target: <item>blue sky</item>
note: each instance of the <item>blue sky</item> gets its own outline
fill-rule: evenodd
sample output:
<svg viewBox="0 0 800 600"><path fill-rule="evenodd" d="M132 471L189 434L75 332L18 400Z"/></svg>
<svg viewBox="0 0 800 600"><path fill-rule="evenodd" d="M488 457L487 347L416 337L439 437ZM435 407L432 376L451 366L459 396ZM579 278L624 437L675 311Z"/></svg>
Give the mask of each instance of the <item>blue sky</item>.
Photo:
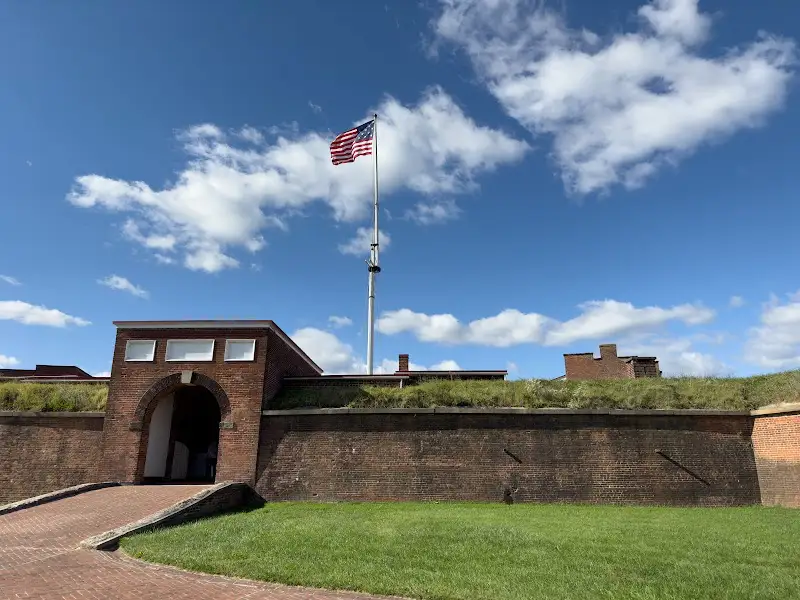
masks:
<svg viewBox="0 0 800 600"><path fill-rule="evenodd" d="M595 351L598 343L616 342L622 354L658 355L667 374L746 374L800 367L800 282L797 277L799 106L796 76L800 14L790 3L707 0L614 1L444 0L335 3L299 0L290 3L244 2L30 3L0 4L0 44L4 85L0 87L0 179L3 183L0 228L0 365L76 364L95 374L109 370L116 320L272 318L330 373L363 370L366 346L366 264L372 183L370 157L333 168L326 147L334 136L378 111L383 272L378 276L376 366L393 371L398 352L407 352L419 368L509 369L513 377L556 377L563 372L562 352Z"/></svg>

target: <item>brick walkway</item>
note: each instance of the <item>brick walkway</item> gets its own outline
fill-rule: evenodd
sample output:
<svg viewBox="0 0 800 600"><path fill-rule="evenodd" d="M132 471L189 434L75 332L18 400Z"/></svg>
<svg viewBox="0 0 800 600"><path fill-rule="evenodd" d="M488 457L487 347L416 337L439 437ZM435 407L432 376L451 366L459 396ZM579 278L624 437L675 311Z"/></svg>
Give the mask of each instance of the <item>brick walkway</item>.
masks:
<svg viewBox="0 0 800 600"><path fill-rule="evenodd" d="M153 565L132 559L119 552L102 552L77 548L79 542L86 538L140 519L154 512L161 510L202 490L203 486L154 486L144 487L122 486L92 491L39 506L0 516L0 600L23 598L54 599L185 599L311 600L369 600L373 596L289 587L192 573L169 567Z"/></svg>

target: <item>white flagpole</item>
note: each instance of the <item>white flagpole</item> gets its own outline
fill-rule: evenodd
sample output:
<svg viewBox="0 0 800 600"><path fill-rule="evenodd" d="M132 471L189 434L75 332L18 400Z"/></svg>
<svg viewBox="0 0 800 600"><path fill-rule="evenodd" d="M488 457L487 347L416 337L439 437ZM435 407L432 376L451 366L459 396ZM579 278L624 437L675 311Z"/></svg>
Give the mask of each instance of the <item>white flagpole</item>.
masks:
<svg viewBox="0 0 800 600"><path fill-rule="evenodd" d="M379 211L378 178L377 133L377 114L373 114L373 144L372 148L373 162L374 188L373 223L373 236L370 251L370 258L368 262L369 279L368 288L368 321L367 344L367 374L373 375L374 329L375 276L381 270L379 264L379 232L378 225Z"/></svg>

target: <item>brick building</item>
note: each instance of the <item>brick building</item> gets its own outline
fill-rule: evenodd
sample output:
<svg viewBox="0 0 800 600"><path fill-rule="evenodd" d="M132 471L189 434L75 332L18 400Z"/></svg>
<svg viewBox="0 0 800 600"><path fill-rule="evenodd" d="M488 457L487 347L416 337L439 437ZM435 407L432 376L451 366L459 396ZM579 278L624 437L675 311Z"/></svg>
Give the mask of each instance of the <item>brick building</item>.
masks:
<svg viewBox="0 0 800 600"><path fill-rule="evenodd" d="M426 378L477 379L503 379L507 371L409 371L408 355L400 355L398 372L387 375L323 375L320 367L272 321L183 321L115 322L117 331L103 431L102 475L104 480L141 482L148 480L230 480L254 483L262 412L283 386L312 389L324 386L386 385L402 387Z"/></svg>
<svg viewBox="0 0 800 600"><path fill-rule="evenodd" d="M39 365L37 364L34 369L14 369L8 368L0 369L0 379L10 379L24 381L34 381L53 380L76 381L84 382L89 381L107 382L109 378L101 377L95 377L76 366L68 365Z"/></svg>
<svg viewBox="0 0 800 600"><path fill-rule="evenodd" d="M594 357L593 353L584 353L564 354L565 368L565 380L641 378L648 377L661 377L661 371L656 357L624 356L618 356L616 344L600 344L600 357Z"/></svg>

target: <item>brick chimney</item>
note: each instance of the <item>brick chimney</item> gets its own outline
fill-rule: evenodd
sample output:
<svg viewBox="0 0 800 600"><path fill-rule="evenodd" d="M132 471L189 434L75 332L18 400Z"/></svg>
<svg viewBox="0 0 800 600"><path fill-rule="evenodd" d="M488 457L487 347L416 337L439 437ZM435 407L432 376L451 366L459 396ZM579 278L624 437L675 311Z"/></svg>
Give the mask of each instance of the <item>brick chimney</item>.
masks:
<svg viewBox="0 0 800 600"><path fill-rule="evenodd" d="M399 354L398 367L398 372L409 372L409 354Z"/></svg>
<svg viewBox="0 0 800 600"><path fill-rule="evenodd" d="M617 358L617 348L616 344L601 344L599 347L601 360L608 360Z"/></svg>

